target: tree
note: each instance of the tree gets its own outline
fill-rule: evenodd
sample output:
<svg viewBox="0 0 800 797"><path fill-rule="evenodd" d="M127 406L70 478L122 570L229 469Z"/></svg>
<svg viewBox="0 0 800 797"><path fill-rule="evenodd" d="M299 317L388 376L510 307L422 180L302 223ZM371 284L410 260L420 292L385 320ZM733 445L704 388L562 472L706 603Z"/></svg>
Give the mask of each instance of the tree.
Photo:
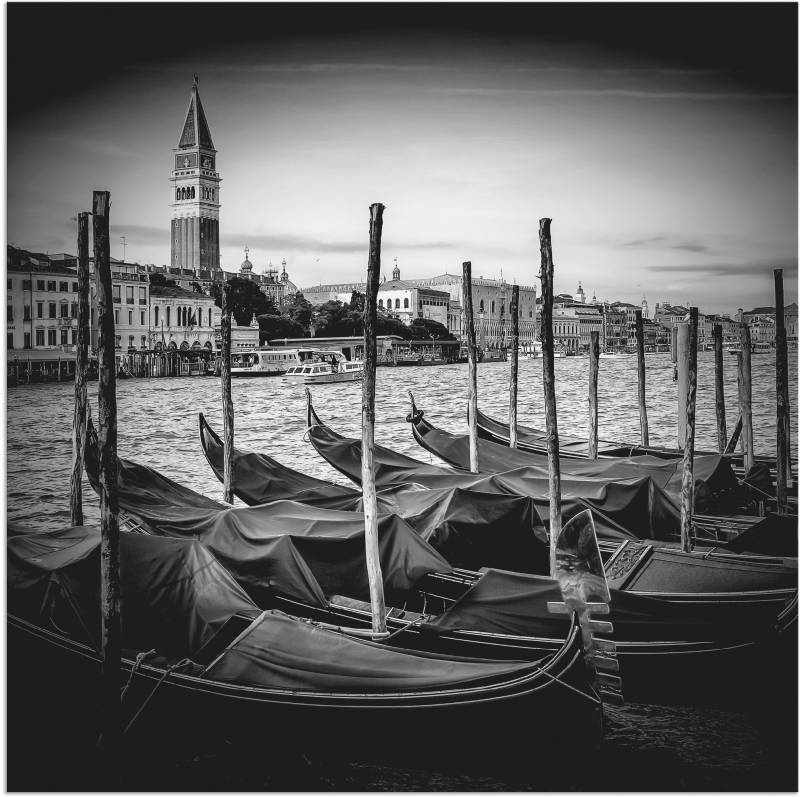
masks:
<svg viewBox="0 0 800 797"><path fill-rule="evenodd" d="M175 281L171 279L167 279L163 273L158 272L154 272L149 275L149 281L151 286L170 287L178 287Z"/></svg>
<svg viewBox="0 0 800 797"><path fill-rule="evenodd" d="M452 339L452 336L445 326L435 320L420 318L415 318L412 323L410 330L414 339L434 339L438 340L447 339Z"/></svg>
<svg viewBox="0 0 800 797"><path fill-rule="evenodd" d="M267 314L262 314L257 317L259 325L259 341L261 345L271 340L281 338L289 338L306 337L308 333L301 325L285 315Z"/></svg>
<svg viewBox="0 0 800 797"><path fill-rule="evenodd" d="M265 314L277 315L278 311L273 302L261 291L256 283L248 279L234 277L227 281L229 302L232 316L238 326L248 326L253 316ZM218 283L213 283L211 292L217 306L222 308L222 285Z"/></svg>
<svg viewBox="0 0 800 797"><path fill-rule="evenodd" d="M411 339L412 335L411 329L398 319L386 316L379 312L377 317L376 332L377 335L396 335L401 337L406 340Z"/></svg>
<svg viewBox="0 0 800 797"><path fill-rule="evenodd" d="M349 305L351 310L363 313L365 308L366 294L353 289Z"/></svg>
<svg viewBox="0 0 800 797"><path fill-rule="evenodd" d="M193 281L189 284L194 293L205 294L205 292L201 285L197 281Z"/></svg>
<svg viewBox="0 0 800 797"><path fill-rule="evenodd" d="M284 314L303 328L308 335L312 314L312 306L310 302L303 297L302 293L297 292L292 298L286 307Z"/></svg>

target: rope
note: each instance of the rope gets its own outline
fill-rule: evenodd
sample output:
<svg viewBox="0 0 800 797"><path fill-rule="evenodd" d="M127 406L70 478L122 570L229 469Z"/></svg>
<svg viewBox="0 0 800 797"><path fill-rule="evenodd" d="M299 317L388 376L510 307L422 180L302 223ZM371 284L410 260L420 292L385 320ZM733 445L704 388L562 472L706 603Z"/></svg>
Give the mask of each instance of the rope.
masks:
<svg viewBox="0 0 800 797"><path fill-rule="evenodd" d="M427 620L427 615L423 615L415 620L409 622L392 632L386 637L383 638L379 641L384 642L392 639L400 634L416 625L418 625Z"/></svg>
<svg viewBox="0 0 800 797"><path fill-rule="evenodd" d="M190 664L192 660L185 658L167 668L151 692L143 702L140 707L126 726L123 731L123 735L127 733L141 714L165 679L173 672Z"/></svg>
<svg viewBox="0 0 800 797"><path fill-rule="evenodd" d="M138 670L145 659L151 655L156 653L156 649L152 649L146 652L141 652L137 654L135 661L130 673L128 681L121 691L120 703L122 703L129 688Z"/></svg>

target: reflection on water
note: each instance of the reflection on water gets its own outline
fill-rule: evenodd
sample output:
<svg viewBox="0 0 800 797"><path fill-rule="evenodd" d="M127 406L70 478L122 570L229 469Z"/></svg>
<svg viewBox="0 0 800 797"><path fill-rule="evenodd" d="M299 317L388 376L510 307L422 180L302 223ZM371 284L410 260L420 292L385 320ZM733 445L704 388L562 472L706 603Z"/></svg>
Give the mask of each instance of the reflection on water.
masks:
<svg viewBox="0 0 800 797"><path fill-rule="evenodd" d="M620 768L615 776L596 786L600 789L649 788L784 788L766 751L763 735L747 714L642 706L610 710L604 751ZM205 463L197 438L197 413L202 411L216 429L222 430L220 384L214 376L170 379L135 379L118 382L119 455L160 469L166 475L214 498L221 498L221 486ZM13 387L7 394L7 517L44 530L68 525L73 388L69 383ZM299 470L343 484L344 478L320 459L305 440L305 398L302 386L285 386L280 378L233 381L236 446L262 451ZM435 459L415 444L405 417L409 410L408 388L432 423L454 432L466 432L466 364L446 366L378 369L376 412L376 441L425 461ZM600 360L599 437L638 442L636 357ZM648 413L651 444L676 445L677 388L668 354L646 356ZM560 433L586 436L588 419L588 358L556 359L558 423ZM756 453L771 454L775 449L775 393L774 358L753 356L753 404ZM321 385L314 390L314 403L320 417L344 435L360 436L360 384ZM696 448L712 450L716 447L713 352L700 352ZM520 360L518 422L544 428L541 360ZM479 407L492 416L507 419L509 363L479 364ZM348 789L420 788L426 784L389 771L352 766L343 782ZM736 357L725 354L725 386L729 431L737 420ZM797 360L790 357L791 447L796 457ZM650 785L625 780L624 771L630 765L652 769ZM84 481L86 522L98 521L97 499ZM439 784L438 788L469 788L458 779ZM90 401L96 418L96 382L90 385ZM503 788L505 783L480 782L481 789ZM514 783L509 788L536 788L535 783Z"/></svg>

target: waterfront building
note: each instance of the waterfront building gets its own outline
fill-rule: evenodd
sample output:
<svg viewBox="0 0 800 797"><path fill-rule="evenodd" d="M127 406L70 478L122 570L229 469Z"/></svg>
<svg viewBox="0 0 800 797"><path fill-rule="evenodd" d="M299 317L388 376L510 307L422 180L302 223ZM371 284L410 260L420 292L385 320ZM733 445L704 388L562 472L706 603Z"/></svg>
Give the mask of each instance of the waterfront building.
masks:
<svg viewBox="0 0 800 797"><path fill-rule="evenodd" d="M53 256L30 252L7 245L7 350L48 350L52 352L73 352L77 337L77 314L78 288L76 271L77 259L67 255Z"/></svg>
<svg viewBox="0 0 800 797"><path fill-rule="evenodd" d="M384 311L402 321L405 325L410 326L415 318L421 318L433 320L448 328L450 296L449 292L418 285L415 281L400 280L400 268L395 264L391 281L384 281L379 285L377 302L378 312Z"/></svg>
<svg viewBox="0 0 800 797"><path fill-rule="evenodd" d="M625 349L627 345L627 313L622 309L605 303L602 307L601 346L602 351L609 353L618 353Z"/></svg>
<svg viewBox="0 0 800 797"><path fill-rule="evenodd" d="M217 171L216 154L210 132L198 91L197 76L195 76L184 123L177 147L173 151L173 167L170 179L170 203L172 210L170 267L175 268L213 271L219 269L219 239L220 177Z"/></svg>
<svg viewBox="0 0 800 797"><path fill-rule="evenodd" d="M290 281L286 268L287 264L285 258L282 261L282 269L280 275L270 260L264 274L258 274L253 271L253 265L249 258L249 247L245 246L245 259L240 266L238 277L256 282L260 289L275 306L280 309L297 294L297 287ZM348 294L347 301L351 298Z"/></svg>
<svg viewBox="0 0 800 797"><path fill-rule="evenodd" d="M203 294L176 287L155 285L150 287L150 302L149 327L146 336L150 348L156 351L169 350L213 352L215 347L215 329L221 322L221 311L215 304L212 298Z"/></svg>
<svg viewBox="0 0 800 797"><path fill-rule="evenodd" d="M554 344L557 349L562 349L568 352L577 353L580 347L580 322L575 305L565 306L561 304L553 309L552 320Z"/></svg>
<svg viewBox="0 0 800 797"><path fill-rule="evenodd" d="M788 304L784 309L784 319L787 342L796 348L798 341L798 334L797 323L798 307L797 303Z"/></svg>

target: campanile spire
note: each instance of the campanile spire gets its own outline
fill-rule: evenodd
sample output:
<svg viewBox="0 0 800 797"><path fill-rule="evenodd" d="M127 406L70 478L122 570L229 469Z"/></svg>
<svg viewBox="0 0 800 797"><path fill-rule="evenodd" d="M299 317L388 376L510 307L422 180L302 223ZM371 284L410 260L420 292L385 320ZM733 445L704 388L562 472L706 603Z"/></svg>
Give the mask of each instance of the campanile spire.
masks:
<svg viewBox="0 0 800 797"><path fill-rule="evenodd" d="M171 266L183 268L215 270L219 268L219 186L221 179L216 169L216 153L198 90L198 76L194 74L188 106L177 147L173 150L174 156L173 170L170 178L172 215L171 232Z"/></svg>

